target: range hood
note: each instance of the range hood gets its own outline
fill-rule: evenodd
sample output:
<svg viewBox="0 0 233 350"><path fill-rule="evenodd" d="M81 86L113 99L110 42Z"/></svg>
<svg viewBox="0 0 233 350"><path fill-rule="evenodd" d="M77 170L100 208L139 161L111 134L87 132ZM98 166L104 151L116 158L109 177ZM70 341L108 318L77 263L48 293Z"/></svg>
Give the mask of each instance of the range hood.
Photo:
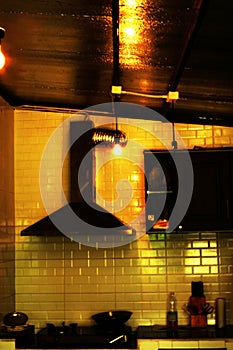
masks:
<svg viewBox="0 0 233 350"><path fill-rule="evenodd" d="M53 236L64 235L76 241L87 243L93 241L98 237L98 243L102 240L112 241L121 237L121 241L126 243L132 241L132 235L135 236L135 230L120 220L95 202L94 169L94 152L92 139L93 125L92 121L76 121L70 123L70 154L70 199L69 203L47 216L21 231L21 236ZM85 165L80 166L85 156ZM81 135L77 140L77 135ZM88 198L87 202L84 198Z"/></svg>

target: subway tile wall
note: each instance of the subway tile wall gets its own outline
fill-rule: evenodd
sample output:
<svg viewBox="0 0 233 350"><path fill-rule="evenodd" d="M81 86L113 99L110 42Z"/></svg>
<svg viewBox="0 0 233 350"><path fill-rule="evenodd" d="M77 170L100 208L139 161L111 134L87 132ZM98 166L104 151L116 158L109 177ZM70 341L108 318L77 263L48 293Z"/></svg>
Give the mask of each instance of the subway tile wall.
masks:
<svg viewBox="0 0 233 350"><path fill-rule="evenodd" d="M143 232L143 215L137 220L138 215L143 213L144 199L143 148L162 148L171 146L172 131L171 125L142 120L130 121L120 120L120 126L126 131L130 141L120 160L109 154L109 150L97 147L95 152L96 182L96 198L99 203L128 223L134 223L141 238L126 245L113 248L101 248L87 246L64 237L20 237L20 230L46 215L40 194L39 179L40 160L45 146L53 132L61 123L69 118L68 114L15 110L15 212L16 234L16 309L28 313L30 323L34 323L38 329L48 322L61 323L77 322L81 325L92 324L91 315L98 312L116 309L127 309L134 312L129 322L133 327L142 324L165 324L166 306L167 295L171 291L176 291L180 324L188 324L188 316L183 309L191 293L191 282L203 280L206 299L213 304L216 297L221 296L227 298L227 321L233 323L233 233L154 234L149 236ZM178 146L190 148L194 146L215 147L225 145L233 145L233 128L210 126L176 124ZM68 159L62 165L63 153L63 145L67 140L67 132L62 129L54 145L54 152L48 162L49 180L46 186L48 193L56 193L53 210L63 205L61 189L57 188L55 174L63 169L63 184L65 193L69 193L68 170ZM92 120L99 125L107 123L106 118L97 118ZM119 187L119 181L124 186Z"/></svg>

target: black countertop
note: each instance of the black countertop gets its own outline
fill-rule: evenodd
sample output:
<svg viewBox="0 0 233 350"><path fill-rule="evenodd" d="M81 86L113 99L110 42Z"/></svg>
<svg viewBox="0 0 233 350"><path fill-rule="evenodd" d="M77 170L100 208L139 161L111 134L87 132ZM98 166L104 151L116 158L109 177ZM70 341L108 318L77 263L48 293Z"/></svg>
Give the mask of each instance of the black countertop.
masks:
<svg viewBox="0 0 233 350"><path fill-rule="evenodd" d="M129 348L133 349L137 348L137 339L201 339L233 339L233 325L229 325L221 329L216 329L215 326L209 326L205 328L192 328L188 326L179 326L177 332L171 332L164 326L155 325L151 326L139 326L134 334L134 336L131 340L127 347L126 344L122 344L122 348ZM58 349L67 348L73 348L72 344L67 344L63 346L60 344L42 345L37 334L26 335L22 335L14 336L11 332L11 334L0 335L0 338L16 338L16 348L23 349L51 349L60 348ZM113 346L109 344L102 344L88 343L83 344L82 342L74 348L86 349L115 348L121 348L121 346L112 344Z"/></svg>
<svg viewBox="0 0 233 350"><path fill-rule="evenodd" d="M167 327L156 325L151 326L139 326L137 329L137 338L140 339L171 339L169 338L176 339L200 339L221 338L225 339L229 338L233 338L233 325L229 325L223 328L217 330L215 326L208 326L204 328L194 328L187 326L180 326L176 332L169 331Z"/></svg>
<svg viewBox="0 0 233 350"><path fill-rule="evenodd" d="M86 329L85 333L75 334L66 334L60 333L55 335L40 333L42 334L37 334L26 332L15 331L0 333L0 339L15 339L16 348L19 349L137 349L137 343L136 332L132 331L127 335L126 340L123 334L96 334L92 332L93 328L94 327L82 327L82 331L84 328Z"/></svg>

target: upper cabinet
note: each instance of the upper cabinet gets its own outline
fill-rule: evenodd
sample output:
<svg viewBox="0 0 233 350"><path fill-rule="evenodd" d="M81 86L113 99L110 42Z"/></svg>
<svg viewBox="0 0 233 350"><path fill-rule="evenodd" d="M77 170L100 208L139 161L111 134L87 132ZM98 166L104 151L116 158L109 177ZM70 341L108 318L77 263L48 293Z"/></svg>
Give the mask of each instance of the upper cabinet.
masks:
<svg viewBox="0 0 233 350"><path fill-rule="evenodd" d="M149 150L144 152L145 170L146 221L146 229L147 233L151 233L163 230L174 231L183 231L187 232L196 231L220 231L233 230L233 148L223 148L221 149L201 149L186 151L174 150L176 151L163 151Z"/></svg>

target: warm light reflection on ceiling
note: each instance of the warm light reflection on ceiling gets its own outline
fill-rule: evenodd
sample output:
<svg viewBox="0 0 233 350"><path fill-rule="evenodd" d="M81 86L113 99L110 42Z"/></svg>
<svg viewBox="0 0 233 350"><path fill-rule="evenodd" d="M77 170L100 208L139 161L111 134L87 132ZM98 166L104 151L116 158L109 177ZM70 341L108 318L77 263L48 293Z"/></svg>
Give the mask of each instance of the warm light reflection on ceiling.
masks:
<svg viewBox="0 0 233 350"><path fill-rule="evenodd" d="M124 30L125 35L131 43L132 42L133 42L135 37L136 37L135 27L133 21L134 20L130 20L129 22L128 20L128 26L125 27L125 32Z"/></svg>
<svg viewBox="0 0 233 350"><path fill-rule="evenodd" d="M140 82L140 86L145 87L143 88L148 88L149 86L149 80L143 79L141 79Z"/></svg>
<svg viewBox="0 0 233 350"><path fill-rule="evenodd" d="M127 6L132 7L136 7L139 3L140 5L140 1L136 0L126 0L125 3Z"/></svg>
<svg viewBox="0 0 233 350"><path fill-rule="evenodd" d="M119 28L120 50L120 64L126 66L136 69L141 67L145 52L149 53L148 52L148 47L145 48L143 44L145 42L144 38L145 34L145 13L143 7L143 1L135 0L120 0L120 19Z"/></svg>

